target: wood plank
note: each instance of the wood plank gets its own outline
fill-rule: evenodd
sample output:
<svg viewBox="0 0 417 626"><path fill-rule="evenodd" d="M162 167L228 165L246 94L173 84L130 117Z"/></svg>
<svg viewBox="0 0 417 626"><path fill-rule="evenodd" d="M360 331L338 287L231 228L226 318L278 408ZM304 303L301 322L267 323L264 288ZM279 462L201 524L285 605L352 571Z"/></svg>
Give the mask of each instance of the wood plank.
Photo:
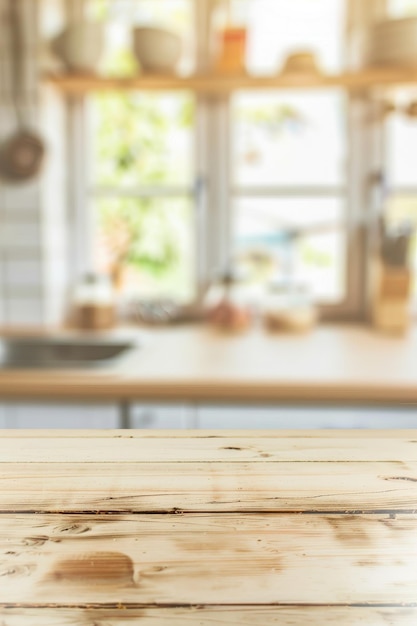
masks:
<svg viewBox="0 0 417 626"><path fill-rule="evenodd" d="M163 605L225 604L356 605L360 604L387 605L416 604L417 595L417 515L334 516L330 515L206 515L114 516L0 515L0 522L0 603L34 605L134 604Z"/></svg>
<svg viewBox="0 0 417 626"><path fill-rule="evenodd" d="M4 463L0 469L0 511L54 511L59 512L86 511L169 512L177 509L198 512L207 511L228 512L275 511L407 511L417 509L417 463L399 461L394 463L321 462L309 463L225 463L62 463L58 464L32 463Z"/></svg>
<svg viewBox="0 0 417 626"><path fill-rule="evenodd" d="M196 402L207 404L217 403L265 405L288 404L299 406L324 405L362 406L367 404L409 408L417 406L417 384L415 380L409 382L405 379L416 371L402 372L401 380L370 382L368 377L360 377L351 383L351 377L344 376L336 382L331 378L320 377L319 381L311 380L311 370L303 382L294 382L288 378L280 378L279 372L269 380L265 375L263 382L257 380L260 374L247 380L231 369L230 376L218 381L211 371L197 373L197 381L191 372L175 380L174 372L170 371L169 378L163 378L160 373L153 373L152 379L142 377L141 372L135 377L123 377L117 372L110 373L93 372L88 375L63 370L59 372L47 370L37 371L0 372L0 398L6 401L18 400L63 401L68 402L81 401L102 403L106 401L119 402L129 401L181 403ZM334 424L337 428L337 419Z"/></svg>
<svg viewBox="0 0 417 626"><path fill-rule="evenodd" d="M412 328L405 338L381 335L364 326L322 325L307 335L291 335L271 334L255 328L241 337L214 332L204 324L154 329L141 349L136 350L126 359L105 370L83 371L19 371L1 370L0 375L0 397L21 401L25 399L110 401L117 402L125 400L168 402L226 403L263 405L289 403L310 406L314 404L361 405L369 403L408 407L417 405L417 328ZM167 359L166 354L175 354L175 359ZM338 426L335 418L332 425Z"/></svg>
<svg viewBox="0 0 417 626"><path fill-rule="evenodd" d="M248 74L234 75L194 75L189 77L149 75L142 75L132 78L120 78L93 76L59 75L50 75L45 77L45 82L55 86L67 93L86 93L92 91L149 90L159 91L184 90L207 93L228 93L241 89L314 89L343 88L351 90L365 89L384 85L415 84L417 80L417 70L413 68L370 68L359 72L336 75L293 74L269 76L252 76Z"/></svg>
<svg viewBox="0 0 417 626"><path fill-rule="evenodd" d="M350 437L348 431L336 439L317 436L313 438L307 436L295 438L285 437L258 438L255 432L251 438L240 437L240 433L234 436L218 438L209 436L202 438L185 437L172 439L162 434L156 438L100 438L92 442L91 438L83 437L72 440L63 437L11 438L0 438L0 463L63 463L84 463L99 462L103 463L162 462L302 462L361 462L386 461L417 462L417 431L413 437L374 438L371 446L368 438Z"/></svg>
<svg viewBox="0 0 417 626"><path fill-rule="evenodd" d="M324 626L414 626L417 622L417 609L408 608L306 607L207 607L157 609L144 607L139 609L60 609L56 608L34 609L0 609L1 626L77 626L99 626L123 626L127 624L138 623L142 626L182 626L186 625L203 626L304 626L308 624Z"/></svg>

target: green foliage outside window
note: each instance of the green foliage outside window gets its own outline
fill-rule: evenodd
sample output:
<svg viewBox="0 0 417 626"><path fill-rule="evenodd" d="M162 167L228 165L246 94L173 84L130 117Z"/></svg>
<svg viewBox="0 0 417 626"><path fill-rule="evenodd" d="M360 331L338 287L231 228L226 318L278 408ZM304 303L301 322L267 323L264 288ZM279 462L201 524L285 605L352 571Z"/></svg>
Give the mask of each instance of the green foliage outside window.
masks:
<svg viewBox="0 0 417 626"><path fill-rule="evenodd" d="M95 184L100 187L124 190L146 187L160 188L167 184L189 186L191 178L190 163L184 148L176 155L175 148L176 140L184 143L193 123L193 103L191 97L179 96L157 100L158 96L142 94L113 94L97 96L94 101L96 127L94 131L95 142L94 175ZM97 203L99 228L102 241L106 243L111 264L110 273L120 273L122 266L128 265L159 278L175 274L176 266L184 261L183 237L175 236L169 205L178 205L179 199L161 199L142 197L133 198L125 197L121 194L119 198L102 199ZM190 224L184 225L184 210L182 229ZM181 220L180 216L176 208L176 215ZM183 206L188 202L182 199Z"/></svg>
<svg viewBox="0 0 417 626"><path fill-rule="evenodd" d="M190 288L188 261L192 253L190 237L192 209L187 193L192 185L192 130L194 122L194 100L189 94L155 94L144 92L120 93L98 94L92 98L93 144L93 188L105 191L94 200L98 229L100 265L112 274L116 282L125 269L134 270L147 282L152 281L168 293L185 294ZM107 21L106 30L118 25L130 29L148 19L174 19L176 27L182 29L188 24L182 1L171 2L169 12L165 1L126 2L118 0L91 0L86 4L89 18ZM140 70L127 40L113 48L110 41L102 69L107 76L135 76ZM147 192L140 194L141 189L161 190L168 185L184 189L183 198L148 197ZM105 194L110 188L111 196Z"/></svg>

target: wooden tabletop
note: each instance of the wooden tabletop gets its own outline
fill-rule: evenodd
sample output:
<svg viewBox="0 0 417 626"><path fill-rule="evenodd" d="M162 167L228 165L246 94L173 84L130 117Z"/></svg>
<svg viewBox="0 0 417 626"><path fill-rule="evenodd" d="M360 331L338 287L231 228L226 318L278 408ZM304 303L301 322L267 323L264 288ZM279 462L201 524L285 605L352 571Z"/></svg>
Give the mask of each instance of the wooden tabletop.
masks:
<svg viewBox="0 0 417 626"><path fill-rule="evenodd" d="M232 335L216 332L208 327L196 325L155 330L146 333L136 330L140 347L118 364L103 370L56 371L0 371L0 399L21 400L26 399L116 401L138 400L163 402L232 403L289 403L417 404L417 328L403 337L382 335L364 326L331 325L319 327L310 334L270 334L258 328L244 335Z"/></svg>
<svg viewBox="0 0 417 626"><path fill-rule="evenodd" d="M417 431L258 432L255 437L251 432L3 431L0 441L0 626L116 626L139 623L144 626L284 625L415 626L417 618Z"/></svg>

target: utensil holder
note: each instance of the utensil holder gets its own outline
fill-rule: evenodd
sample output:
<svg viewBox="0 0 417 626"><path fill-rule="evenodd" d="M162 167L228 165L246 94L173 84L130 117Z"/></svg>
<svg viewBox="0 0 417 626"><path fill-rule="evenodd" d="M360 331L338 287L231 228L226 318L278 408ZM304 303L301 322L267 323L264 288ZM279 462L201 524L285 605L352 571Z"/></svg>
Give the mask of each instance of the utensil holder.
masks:
<svg viewBox="0 0 417 626"><path fill-rule="evenodd" d="M410 269L393 267L388 266L379 259L374 263L372 281L372 317L374 326L382 331L392 333L403 333L408 329L410 322L410 303L412 276Z"/></svg>

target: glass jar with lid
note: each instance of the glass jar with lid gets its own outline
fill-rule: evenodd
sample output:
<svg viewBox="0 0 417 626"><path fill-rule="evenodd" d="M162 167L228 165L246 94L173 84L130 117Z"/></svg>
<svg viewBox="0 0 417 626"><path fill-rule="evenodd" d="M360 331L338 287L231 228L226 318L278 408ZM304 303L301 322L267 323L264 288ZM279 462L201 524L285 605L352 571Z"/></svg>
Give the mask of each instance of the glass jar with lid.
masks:
<svg viewBox="0 0 417 626"><path fill-rule="evenodd" d="M306 286L285 280L271 282L266 293L263 305L263 321L266 328L271 331L294 332L300 332L309 330L314 326L318 318L317 310L313 302L310 294Z"/></svg>
<svg viewBox="0 0 417 626"><path fill-rule="evenodd" d="M115 324L116 320L116 309L114 292L108 277L93 273L89 273L84 275L74 289L73 300L73 318L76 327L83 330L104 330L112 328Z"/></svg>

